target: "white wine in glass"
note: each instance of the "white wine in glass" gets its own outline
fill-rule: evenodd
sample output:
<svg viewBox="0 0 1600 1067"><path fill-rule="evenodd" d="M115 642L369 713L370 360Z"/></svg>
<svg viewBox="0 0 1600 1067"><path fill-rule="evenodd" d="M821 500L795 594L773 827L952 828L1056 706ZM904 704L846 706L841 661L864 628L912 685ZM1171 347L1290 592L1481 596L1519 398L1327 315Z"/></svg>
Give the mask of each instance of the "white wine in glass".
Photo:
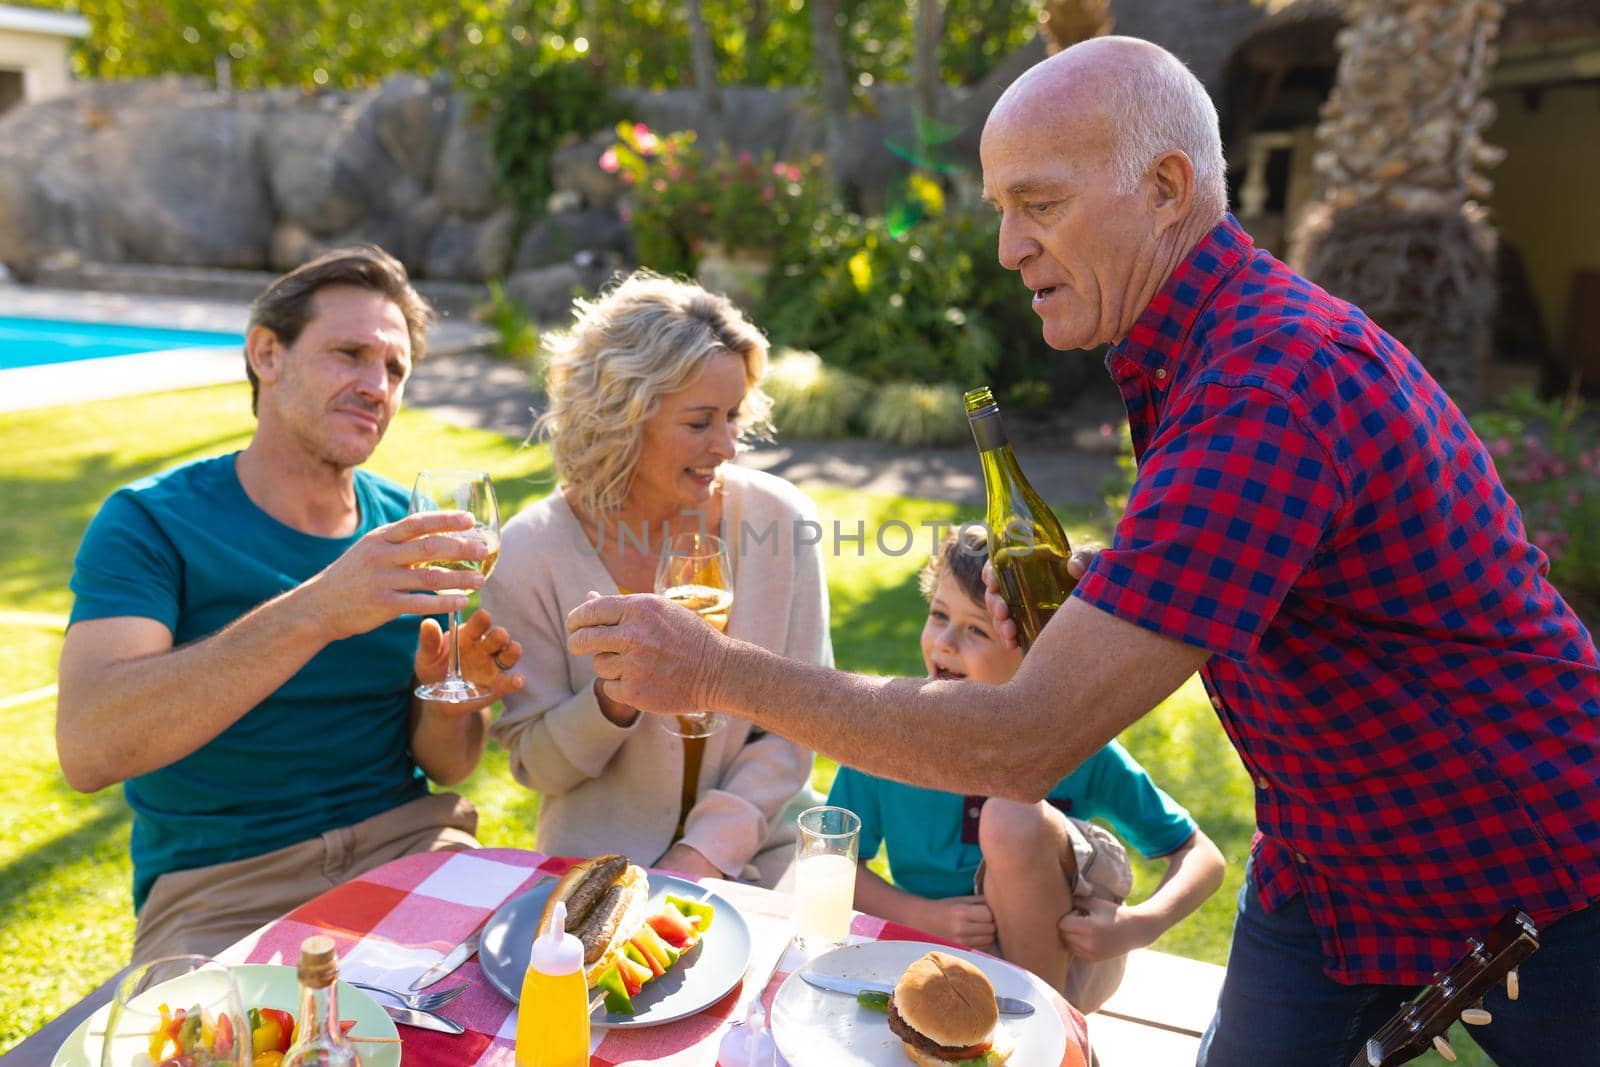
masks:
<svg viewBox="0 0 1600 1067"><path fill-rule="evenodd" d="M671 535L664 546L655 581L655 593L693 611L720 632L726 632L733 601L733 577L727 550L721 538L712 534L693 532ZM681 714L675 719L662 719L663 727L669 732L685 738L706 737L721 727L721 720L715 713L705 711Z"/></svg>
<svg viewBox="0 0 1600 1067"><path fill-rule="evenodd" d="M473 529L453 533L448 536L482 541L489 551L483 560L441 560L423 564L426 568L459 571L479 571L488 579L500 552L499 512L493 484L487 473L467 470L425 470L418 473L410 501L409 513L455 510L464 511L473 516ZM418 686L414 693L422 699L459 703L490 696L490 692L465 679L460 672L459 624L458 612L449 614L449 636L450 658L446 677L439 682ZM464 595L472 591L462 588L439 589L439 593Z"/></svg>

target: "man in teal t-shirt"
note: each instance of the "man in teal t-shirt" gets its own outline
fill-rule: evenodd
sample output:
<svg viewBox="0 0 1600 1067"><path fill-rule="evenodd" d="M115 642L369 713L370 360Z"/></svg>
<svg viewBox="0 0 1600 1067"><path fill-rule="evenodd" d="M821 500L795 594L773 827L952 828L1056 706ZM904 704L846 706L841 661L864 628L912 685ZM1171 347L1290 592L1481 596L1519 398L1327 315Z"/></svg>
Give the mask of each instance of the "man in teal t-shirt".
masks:
<svg viewBox="0 0 1600 1067"><path fill-rule="evenodd" d="M476 812L455 794L430 794L427 778L449 786L471 772L484 752L489 705L522 682L508 673L522 650L481 611L461 628L463 670L493 695L457 705L417 699L414 687L444 677L449 648L436 619L419 616L464 608L467 596L429 591L482 585L480 574L413 567L431 562L483 558L483 543L454 535L472 526L460 511L407 515L408 491L360 469L396 412L432 313L396 260L374 247L331 252L274 281L253 306L245 352L258 426L244 451L182 466L118 490L99 510L80 544L72 580L74 608L61 656L57 735L60 761L68 784L87 793L122 781L133 816L135 962L177 952L213 953L324 889L400 854L475 844Z"/></svg>

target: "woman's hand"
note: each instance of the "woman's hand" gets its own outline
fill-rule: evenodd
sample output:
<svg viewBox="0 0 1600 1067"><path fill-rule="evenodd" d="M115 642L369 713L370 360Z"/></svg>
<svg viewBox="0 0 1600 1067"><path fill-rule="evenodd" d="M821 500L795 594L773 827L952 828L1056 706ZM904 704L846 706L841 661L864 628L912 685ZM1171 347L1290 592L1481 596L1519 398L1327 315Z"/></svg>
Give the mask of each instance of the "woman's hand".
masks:
<svg viewBox="0 0 1600 1067"><path fill-rule="evenodd" d="M447 706L454 710L476 710L493 701L524 688L525 679L511 672L522 655L522 648L503 627L494 626L488 610L479 610L458 627L457 634L461 644L461 672L466 679L488 691L492 695L482 700ZM421 623L413 670L419 683L428 684L440 681L446 676L450 653L448 636L434 619L426 618Z"/></svg>
<svg viewBox="0 0 1600 1067"><path fill-rule="evenodd" d="M706 877L725 878L729 876L719 870L697 850L683 842L679 842L668 849L654 865L656 867L690 874L697 878Z"/></svg>
<svg viewBox="0 0 1600 1067"><path fill-rule="evenodd" d="M983 896L982 895L923 900L923 916L917 925L921 928L968 947L982 949L995 944L996 930L994 917Z"/></svg>

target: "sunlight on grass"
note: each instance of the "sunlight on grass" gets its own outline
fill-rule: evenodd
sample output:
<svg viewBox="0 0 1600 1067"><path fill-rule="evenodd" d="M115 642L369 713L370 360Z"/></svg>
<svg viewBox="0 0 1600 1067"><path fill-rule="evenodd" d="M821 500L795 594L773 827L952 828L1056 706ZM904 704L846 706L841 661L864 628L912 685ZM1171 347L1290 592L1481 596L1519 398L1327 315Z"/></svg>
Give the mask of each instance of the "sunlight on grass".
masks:
<svg viewBox="0 0 1600 1067"><path fill-rule="evenodd" d="M0 700L54 682L62 616L71 608L67 582L78 539L102 499L122 484L196 457L243 447L252 428L247 387L234 385L0 416L0 639L11 654L0 665ZM119 788L84 797L65 786L55 760L52 699L0 708L0 727L10 739L15 760L0 815L9 829L0 844L0 948L14 977L0 1024L0 1053L59 1013L123 965L131 945L129 817ZM922 674L918 638L926 613L915 578L934 546L933 524L976 520L977 508L826 488L810 490L821 510L836 659L842 668L880 674ZM1199 685L1192 681L1121 738L1159 783L1192 811L1228 857L1228 884L1196 916L1163 938L1158 948L1223 963L1253 821L1251 788ZM447 424L422 411L400 415L369 468L406 485L425 466L468 466L490 471L495 478L505 519L550 489L549 449ZM479 839L492 846L531 847L540 799L511 780L504 752L493 747L461 789L480 809ZM1058 508L1075 545L1106 537L1099 508ZM1165 865L1139 862L1135 898L1153 888ZM819 757L812 783L825 793L836 766Z"/></svg>

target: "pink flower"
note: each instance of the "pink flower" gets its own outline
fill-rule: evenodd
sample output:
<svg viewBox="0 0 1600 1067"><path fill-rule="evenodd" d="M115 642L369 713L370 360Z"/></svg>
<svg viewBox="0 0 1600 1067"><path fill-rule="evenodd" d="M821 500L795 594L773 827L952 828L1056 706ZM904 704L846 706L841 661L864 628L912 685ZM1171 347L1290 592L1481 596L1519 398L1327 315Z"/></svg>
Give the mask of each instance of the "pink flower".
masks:
<svg viewBox="0 0 1600 1067"><path fill-rule="evenodd" d="M667 184L665 180L661 178L656 178L651 183L651 188L657 192L664 192L667 187Z"/></svg>
<svg viewBox="0 0 1600 1067"><path fill-rule="evenodd" d="M753 158L749 151L744 151L739 153L737 159L740 164L747 164L751 162Z"/></svg>
<svg viewBox="0 0 1600 1067"><path fill-rule="evenodd" d="M675 181L681 178L683 172L681 167L674 163L666 166L665 172L668 179Z"/></svg>
<svg viewBox="0 0 1600 1067"><path fill-rule="evenodd" d="M1502 458L1510 454L1512 450L1512 446L1509 440L1502 438L1496 438L1488 442L1488 449L1492 456L1498 458Z"/></svg>
<svg viewBox="0 0 1600 1067"><path fill-rule="evenodd" d="M784 177L788 176L788 166L781 162L773 163L772 172L773 176Z"/></svg>
<svg viewBox="0 0 1600 1067"><path fill-rule="evenodd" d="M762 202L769 202L775 199L776 193L775 188L768 186L762 189L760 198Z"/></svg>
<svg viewBox="0 0 1600 1067"><path fill-rule="evenodd" d="M641 151L647 154L651 154L657 151L661 143L658 137L644 123L636 123L632 129Z"/></svg>
<svg viewBox="0 0 1600 1067"><path fill-rule="evenodd" d="M605 150L599 159L599 165L602 170L608 173L615 173L619 170L620 164L614 147Z"/></svg>
<svg viewBox="0 0 1600 1067"><path fill-rule="evenodd" d="M790 164L787 169L787 178L791 181L798 181L802 175L800 168L796 165Z"/></svg>

